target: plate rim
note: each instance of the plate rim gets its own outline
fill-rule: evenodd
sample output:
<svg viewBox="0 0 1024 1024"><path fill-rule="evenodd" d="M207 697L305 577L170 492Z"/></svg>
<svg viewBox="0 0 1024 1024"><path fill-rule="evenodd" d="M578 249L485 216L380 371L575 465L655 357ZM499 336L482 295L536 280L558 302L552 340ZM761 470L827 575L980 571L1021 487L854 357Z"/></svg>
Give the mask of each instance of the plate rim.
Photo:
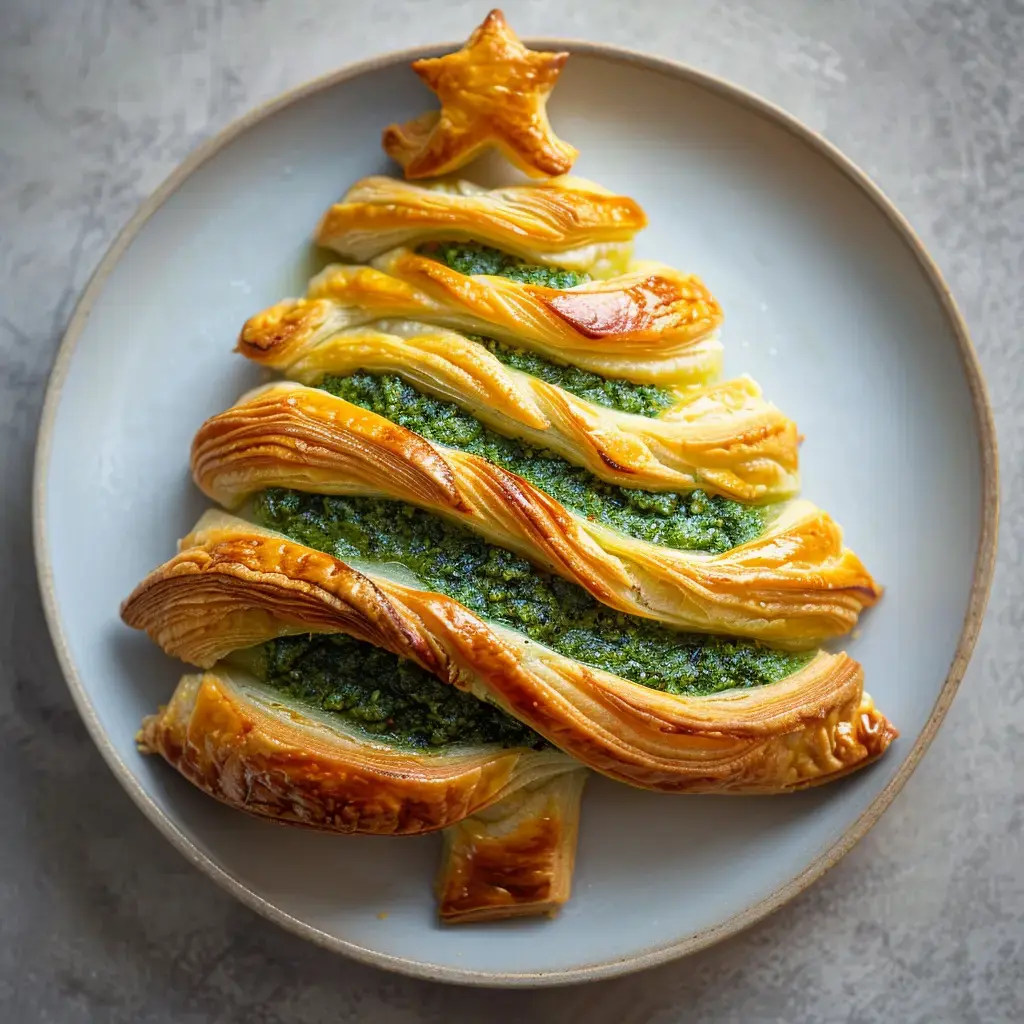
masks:
<svg viewBox="0 0 1024 1024"><path fill-rule="evenodd" d="M147 222L200 167L250 128L303 99L370 72L458 48L462 41L412 46L348 64L292 88L244 113L192 150L128 220L94 270L80 296L59 345L48 378L35 446L32 492L32 527L37 579L47 625L64 679L92 740L119 782L142 812L191 863L251 909L297 935L360 962L418 978L475 986L540 987L618 977L686 956L743 931L787 903L833 867L875 824L911 776L936 734L960 685L980 631L994 574L999 514L998 456L994 420L986 386L966 323L935 261L905 217L877 184L831 142L777 105L725 79L679 61L612 44L557 37L534 37L524 40L532 46L597 57L650 70L698 86L780 127L830 162L880 210L919 264L951 327L970 394L981 458L981 525L968 606L950 669L924 726L894 777L841 836L800 872L759 901L711 927L687 937L618 957L566 969L514 972L469 970L392 955L329 934L274 906L207 856L145 791L104 730L68 647L53 583L53 570L46 527L47 483L57 410L72 358L93 307L115 267Z"/></svg>

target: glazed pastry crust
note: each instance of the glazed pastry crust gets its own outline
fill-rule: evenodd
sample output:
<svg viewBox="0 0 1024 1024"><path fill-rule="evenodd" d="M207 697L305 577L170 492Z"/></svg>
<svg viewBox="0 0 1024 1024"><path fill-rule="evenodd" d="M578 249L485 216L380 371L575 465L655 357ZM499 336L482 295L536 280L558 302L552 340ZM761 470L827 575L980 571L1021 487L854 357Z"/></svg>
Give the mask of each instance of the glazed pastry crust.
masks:
<svg viewBox="0 0 1024 1024"><path fill-rule="evenodd" d="M327 374L395 373L425 393L459 404L499 432L557 452L610 483L658 491L693 489L759 504L790 498L798 488L796 428L747 379L708 386L721 368L720 307L701 281L658 263L631 263L633 236L646 222L637 203L565 175L578 154L553 133L546 101L568 55L527 50L495 9L459 52L412 65L441 101L440 109L384 131L382 144L411 180L447 174L494 146L531 177L559 176L539 184L492 189L450 179L427 187L376 177L364 179L322 217L315 240L358 265L329 267L311 281L306 298L281 302L246 322L238 351L303 382L261 388L203 426L192 445L192 474L207 495L232 508L267 486L291 487L314 493L380 496L429 509L572 580L608 606L688 629L767 639L779 647L803 648L848 630L880 593L829 517L804 501L779 510L761 538L721 555L692 554L644 543L571 512L524 480L474 456L437 445L383 418L309 387ZM332 832L405 836L443 829L444 853L436 884L440 919L453 923L552 913L569 897L585 765L630 785L666 792L778 794L831 781L879 758L898 733L863 691L861 667L845 654L814 652L800 669L776 684L696 698L661 693L565 657L414 583L392 565L354 566L222 512L209 512L179 547L179 554L145 578L121 607L125 623L145 631L167 652L206 670L183 677L168 704L143 722L139 749L160 755L195 785L226 804L278 822ZM273 638L314 633L351 635L414 662L443 681L500 706L553 744L539 751L463 744L424 754L366 736L343 720L262 684L246 670L254 647ZM671 389L679 400L655 419L596 406L500 362L482 346L452 331L483 335L604 376ZM571 289L552 289L485 275L466 276L414 250L433 240L486 243L534 264L584 271L595 280Z"/></svg>
<svg viewBox="0 0 1024 1024"><path fill-rule="evenodd" d="M386 153L403 167L407 179L440 176L458 169L487 148L496 147L523 172L534 177L562 175L572 167L578 151L555 136L546 113L546 101L569 54L532 51L525 47L507 24L501 10L492 10L461 50L441 57L414 61L411 67L441 100L441 111L430 112L405 124L393 124L383 131L382 145Z"/></svg>
<svg viewBox="0 0 1024 1024"><path fill-rule="evenodd" d="M286 300L250 318L241 331L237 350L257 362L279 369L293 364L324 339L346 329L384 319L403 318L467 333L481 334L602 375L670 387L705 382L717 374L722 359L718 330L722 317L717 303L700 280L659 264L640 264L627 274L561 291L496 277L463 275L439 262L401 248L381 256L372 267L332 265L312 279L306 299Z"/></svg>
<svg viewBox="0 0 1024 1024"><path fill-rule="evenodd" d="M435 887L440 918L445 924L468 923L527 916L553 916L569 898L574 865L582 791L586 778L586 771L566 772L533 786L520 788L507 798L445 830L442 860Z"/></svg>
<svg viewBox="0 0 1024 1024"><path fill-rule="evenodd" d="M863 691L861 666L844 654L817 653L802 669L776 684L703 697L684 697L658 692L568 659L501 627L488 625L452 599L357 571L339 560L222 513L211 511L182 543L181 553L146 577L121 608L127 624L145 630L166 652L201 667L211 666L229 653L281 635L314 632L343 632L412 660L442 680L494 701L579 761L614 778L647 788L677 792L781 792L828 781L878 758L897 733Z"/></svg>
<svg viewBox="0 0 1024 1024"><path fill-rule="evenodd" d="M535 785L560 772L576 772L574 762L557 752L483 747L439 754L407 752L345 733L300 705L270 699L241 671L222 665L200 674L183 676L167 706L145 719L137 741L144 752L158 754L196 786L222 802L261 817L324 831L389 835L411 835L445 828L500 801L523 785Z"/></svg>
<svg viewBox="0 0 1024 1024"><path fill-rule="evenodd" d="M317 243L356 263L363 263L395 247L415 248L424 241L436 240L484 242L534 264L553 265L603 276L626 271L634 234L646 225L646 217L635 200L614 194L591 182L566 176L535 184L486 189L466 181L425 186L376 175L360 181L323 216L315 237Z"/></svg>
<svg viewBox="0 0 1024 1024"><path fill-rule="evenodd" d="M280 383L260 391L205 423L193 440L192 475L206 494L230 509L267 487L286 487L316 493L381 496L423 507L480 533L490 541L513 550L587 589L597 600L626 613L656 619L680 628L752 637L803 648L852 629L861 610L877 601L878 588L857 557L843 546L839 526L808 502L792 502L760 538L719 555L679 551L637 540L571 512L525 480L477 456L436 445L386 419L318 389Z"/></svg>
<svg viewBox="0 0 1024 1024"><path fill-rule="evenodd" d="M348 375L358 372L397 374L420 391L457 404L500 433L524 439L537 447L550 449L609 483L651 490L689 491L696 488L742 501L762 503L792 496L799 489L797 427L777 407L765 400L756 384L748 376L680 394L677 403L656 418L630 414L589 402L543 380L503 364L482 345L459 334L412 321L381 321L366 327L348 329L325 338L283 371L288 378L315 386L326 375Z"/></svg>

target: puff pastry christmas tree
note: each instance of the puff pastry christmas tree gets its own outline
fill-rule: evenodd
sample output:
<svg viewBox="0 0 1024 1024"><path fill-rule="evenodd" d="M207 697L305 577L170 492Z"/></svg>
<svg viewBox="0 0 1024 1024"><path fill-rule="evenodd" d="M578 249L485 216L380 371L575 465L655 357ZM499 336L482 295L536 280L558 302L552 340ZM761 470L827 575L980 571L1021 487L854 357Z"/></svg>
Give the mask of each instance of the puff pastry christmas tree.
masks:
<svg viewBox="0 0 1024 1024"><path fill-rule="evenodd" d="M540 181L488 190L467 180L411 183L378 176L359 182L321 219L316 239L344 259L312 279L306 292L252 316L240 332L238 352L282 375L199 427L190 463L197 486L226 511L209 511L171 560L151 573L123 605L123 619L202 672L184 677L167 707L146 721L139 740L211 795L246 811L320 830L398 835L447 829L437 893L443 920L470 921L553 912L569 895L583 779L587 768L631 785L668 793L781 793L832 781L879 758L897 733L863 689L863 670L853 659L818 646L849 631L881 592L828 513L799 498L798 431L749 378L720 381L722 309L701 279L660 263L634 261L631 243L647 221L636 201L563 174L577 154L551 131L544 105L567 55L528 51L495 10L459 52L413 65L441 100L441 110L384 132L384 146L412 179L448 174L491 145Z"/></svg>

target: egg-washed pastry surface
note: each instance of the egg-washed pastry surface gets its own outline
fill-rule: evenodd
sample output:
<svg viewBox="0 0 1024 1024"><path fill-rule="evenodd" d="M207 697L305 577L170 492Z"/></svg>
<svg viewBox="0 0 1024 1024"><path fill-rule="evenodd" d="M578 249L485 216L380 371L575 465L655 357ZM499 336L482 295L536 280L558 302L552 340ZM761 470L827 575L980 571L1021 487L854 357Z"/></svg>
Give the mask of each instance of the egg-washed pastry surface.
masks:
<svg viewBox="0 0 1024 1024"><path fill-rule="evenodd" d="M393 124L383 132L382 147L403 168L407 178L433 177L451 172L467 163L485 148L496 147L521 170L535 178L565 173L572 165L578 152L555 135L546 114L547 99L569 54L531 51L518 40L499 9L492 10L461 50L441 57L414 61L412 68L441 101L441 111L431 111L405 124Z"/></svg>
<svg viewBox="0 0 1024 1024"><path fill-rule="evenodd" d="M210 512L182 543L180 554L145 578L123 607L125 621L144 630L169 653L201 667L214 665L232 653L289 634L344 633L393 652L450 683L495 703L565 752L609 776L649 788L677 792L780 792L828 781L878 757L895 733L863 692L861 668L845 655L778 651L753 643L680 632L641 620L633 622L514 561L501 565L501 552L484 547L475 566L459 561L468 551L453 547L447 576L423 582L390 550L346 562L273 531L223 513ZM380 508L367 533L395 535L385 524L399 509ZM490 606L495 597L504 602L491 622L471 606ZM526 585L509 587L518 576Z"/></svg>
<svg viewBox="0 0 1024 1024"><path fill-rule="evenodd" d="M557 457L532 458L529 449L482 430L476 422L454 407L432 409L434 416L417 417L417 394L396 381L393 401L371 411L318 389L275 385L206 422L193 446L193 473L207 495L231 508L268 487L291 487L312 493L297 513L275 524L287 533L315 537L315 545L347 554L339 530L366 535L355 547L388 544L386 533L403 523L401 508L372 528L354 521L327 524L328 509L354 505L328 502L323 495L383 496L428 510L566 578L616 610L682 628L776 640L786 646L804 646L851 629L861 609L877 598L876 586L858 559L842 545L839 530L826 514L804 501L773 509L750 509L701 496L655 495L604 485ZM400 562L409 565L432 528L429 515L407 523ZM365 377L366 392L343 391L356 402L378 394L375 378ZM431 442L439 431L451 447ZM669 507L648 508L653 497ZM467 572L470 589L477 580ZM284 504L273 504L283 517Z"/></svg>
<svg viewBox="0 0 1024 1024"><path fill-rule="evenodd" d="M226 652L225 658L202 673L183 677L167 707L145 720L138 740L147 750L161 753L195 784L227 803L244 802L247 809L276 820L335 831L380 834L412 834L441 828L497 800L523 782L572 768L572 762L547 746L539 736L498 709L443 684L417 666L348 636L282 636L255 647Z"/></svg>
<svg viewBox="0 0 1024 1024"><path fill-rule="evenodd" d="M583 179L564 176L531 184L488 189L465 180L451 180L438 183L413 183L375 175L354 184L342 201L327 210L316 231L315 241L353 263L364 263L396 247L414 248L443 236L447 242L464 246L462 258L489 259L488 271L520 264L564 268L571 273L581 272L597 277L613 276L628 269L633 236L647 224L644 213L636 202ZM576 281L563 274L562 281Z"/></svg>
<svg viewBox="0 0 1024 1024"><path fill-rule="evenodd" d="M439 915L450 922L553 913L569 896L584 770L501 709L440 682L414 663L344 634L287 636L233 652L204 673L183 676L168 704L145 720L137 740L142 751L161 755L197 787L224 803L279 822L329 832L400 836L421 834L459 824L460 832L445 842L437 879Z"/></svg>
<svg viewBox="0 0 1024 1024"><path fill-rule="evenodd" d="M305 293L255 314L241 329L237 351L280 376L201 425L190 453L193 478L207 496L231 512L211 511L124 603L121 615L171 654L203 671L183 678L168 706L146 720L139 740L210 795L254 814L325 831L404 835L444 830L444 851L435 887L441 919L456 923L554 912L569 896L583 783L588 768L627 784L667 793L783 793L835 780L884 754L897 732L864 691L860 665L819 645L849 632L882 592L827 513L799 496L798 427L748 377L720 380L722 308L702 280L662 263L633 259L633 239L647 221L637 201L565 172L576 154L551 132L543 106L565 55L530 53L493 11L462 52L415 65L442 102L441 111L385 132L385 147L412 180L449 173L492 144L541 181L490 188L453 176L430 182L367 177L324 213L314 237L341 259L314 277ZM517 102L501 102L511 82Z"/></svg>
<svg viewBox="0 0 1024 1024"><path fill-rule="evenodd" d="M269 365L297 358L325 333L389 318L412 319L466 333L485 335L511 348L524 348L549 362L566 364L609 378L669 388L708 382L720 371L722 350L718 334L722 311L700 280L655 263L640 264L627 273L566 288L533 282L567 280L551 276L551 268L533 267L534 277L465 274L434 256L457 252L454 248L434 251L393 250L374 260L372 266L331 265L312 281L305 299L285 301L248 322L238 348L249 357Z"/></svg>
<svg viewBox="0 0 1024 1024"><path fill-rule="evenodd" d="M376 407L411 397L420 412L408 414L427 430L443 421L469 423L471 417L495 431L576 462L606 482L653 490L701 489L727 497L762 502L793 496L798 486L796 425L765 400L753 380L742 378L680 393L667 389L602 376L577 367L563 366L478 335L459 333L406 320L384 320L371 325L324 332L299 355L273 360L289 377L349 395L361 394ZM406 386L401 397L385 378L400 376ZM458 404L468 416L452 416L443 404Z"/></svg>

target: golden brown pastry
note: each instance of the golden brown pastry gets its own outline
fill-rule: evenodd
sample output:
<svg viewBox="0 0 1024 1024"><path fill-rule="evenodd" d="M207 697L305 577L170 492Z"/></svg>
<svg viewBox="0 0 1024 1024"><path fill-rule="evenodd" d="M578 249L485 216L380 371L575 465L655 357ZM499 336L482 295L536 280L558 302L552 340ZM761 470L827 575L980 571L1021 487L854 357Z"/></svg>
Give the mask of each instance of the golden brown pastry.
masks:
<svg viewBox="0 0 1024 1024"><path fill-rule="evenodd" d="M501 10L492 10L461 50L441 57L414 61L411 67L440 99L442 108L402 125L393 124L383 132L382 147L403 168L407 179L437 176L459 169L488 147L497 147L509 160L531 177L561 175L572 167L578 151L555 136L546 113L545 103L569 54L532 51L525 47L507 24Z"/></svg>
<svg viewBox="0 0 1024 1024"><path fill-rule="evenodd" d="M786 646L805 647L851 630L861 610L877 601L878 589L858 558L842 545L840 529L827 515L807 502L792 502L758 539L714 557L645 543L571 512L525 480L480 457L436 445L386 419L318 389L286 383L266 387L203 425L193 443L192 467L195 480L207 495L231 509L267 487L286 487L315 493L381 496L426 508L479 532L491 542L517 552L583 587L601 602L629 614L654 618L680 628L758 638Z"/></svg>
<svg viewBox="0 0 1024 1024"><path fill-rule="evenodd" d="M646 225L646 217L636 202L583 179L561 177L533 184L487 189L466 180L425 185L379 176L362 179L323 216L315 237L317 243L356 263L363 263L399 246L411 248L434 239L482 242L513 254L530 263L557 266L605 277L627 271L634 235Z"/></svg>
<svg viewBox="0 0 1024 1024"><path fill-rule="evenodd" d="M326 831L400 835L443 829L444 851L435 887L442 921L457 923L554 912L569 897L582 789L588 767L627 784L668 793L783 793L834 780L881 757L897 732L863 691L862 667L846 655L814 649L820 640L847 632L880 591L825 512L793 498L798 485L797 428L746 378L719 384L721 308L701 280L655 262L631 262L633 237L646 223L638 203L566 174L577 152L553 134L544 105L567 55L530 52L493 10L460 52L412 65L441 100L441 109L384 131L383 146L412 179L449 174L492 145L541 183L490 189L451 179L424 185L367 177L324 215L315 239L355 265L331 265L311 281L305 298L282 301L247 321L237 344L243 355L292 379L254 391L201 427L192 450L193 477L208 496L261 524L212 510L122 605L123 620L203 672L183 677L168 706L146 719L138 740L206 792L235 807L275 820Z"/></svg>
<svg viewBox="0 0 1024 1024"><path fill-rule="evenodd" d="M504 364L479 343L454 332L407 320L390 320L327 335L293 364L281 368L288 378L315 386L327 375L345 376L358 372L400 375L419 391L459 405L503 435L517 437L557 453L609 483L650 490L691 490L695 488L749 502L777 501L795 494L799 486L797 425L763 397L757 386L748 376L685 392L657 417L632 414L580 398L557 385Z"/></svg>
<svg viewBox="0 0 1024 1024"><path fill-rule="evenodd" d="M528 787L521 787L506 798L444 830L444 849L436 886L439 914L445 923L469 923L523 916L553 915L570 896L579 819L579 807L586 771L565 772Z"/></svg>
<svg viewBox="0 0 1024 1024"><path fill-rule="evenodd" d="M540 287L500 277L464 275L436 260L401 248L378 258L373 267L332 265L312 279L306 299L285 300L249 319L241 333L237 349L252 360L275 367L293 364L321 340L347 328L391 318L406 318L463 332L486 335L605 376L670 387L706 382L718 372L722 360L718 329L722 318L718 304L699 280L658 264L640 264L627 274L566 289Z"/></svg>
<svg viewBox="0 0 1024 1024"><path fill-rule="evenodd" d="M145 720L138 738L141 750L160 755L201 790L234 807L275 821L327 831L384 835L411 835L445 828L506 798L522 786L535 786L560 773L580 774L575 762L554 750L510 749L483 745L430 752L391 746L347 725L344 717L319 710L263 684L243 668L221 663L202 673L183 676L167 706Z"/></svg>
<svg viewBox="0 0 1024 1024"><path fill-rule="evenodd" d="M816 653L777 683L705 696L682 696L655 690L570 659L501 626L489 625L450 598L390 579L379 571L360 572L340 560L223 513L210 512L183 542L179 554L147 577L121 607L127 624L145 630L166 652L201 667L210 667L232 652L284 635L300 633L343 633L406 658L441 679L490 700L588 766L617 779L648 788L674 792L781 792L829 781L879 757L897 733L863 691L861 666L844 654Z"/></svg>

